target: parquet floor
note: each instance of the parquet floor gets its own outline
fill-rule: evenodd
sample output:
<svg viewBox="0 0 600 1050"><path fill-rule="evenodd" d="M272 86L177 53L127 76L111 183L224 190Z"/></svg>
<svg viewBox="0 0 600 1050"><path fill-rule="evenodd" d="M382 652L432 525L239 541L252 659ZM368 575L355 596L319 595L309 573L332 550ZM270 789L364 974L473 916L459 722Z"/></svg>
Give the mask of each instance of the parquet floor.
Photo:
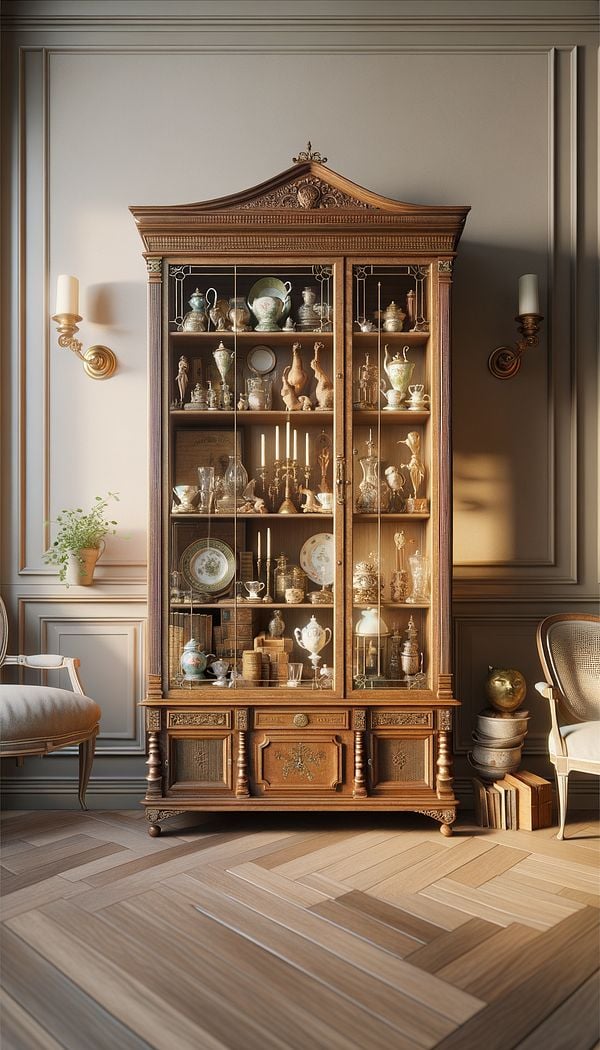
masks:
<svg viewBox="0 0 600 1050"><path fill-rule="evenodd" d="M421 1050L591 1050L598 1047L598 868L600 841L598 826L570 821L568 841L557 843L552 829L532 833L486 831L464 823L445 840L433 822L421 817L305 815L180 817L166 823L163 837L149 839L141 812L9 812L5 814L2 859L3 1050Z"/></svg>

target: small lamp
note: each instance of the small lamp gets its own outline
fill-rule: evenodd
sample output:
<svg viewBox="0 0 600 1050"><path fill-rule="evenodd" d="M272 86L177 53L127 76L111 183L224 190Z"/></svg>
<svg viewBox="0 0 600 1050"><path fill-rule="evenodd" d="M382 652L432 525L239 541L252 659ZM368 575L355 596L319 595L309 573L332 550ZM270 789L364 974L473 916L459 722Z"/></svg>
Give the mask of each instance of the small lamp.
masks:
<svg viewBox="0 0 600 1050"><path fill-rule="evenodd" d="M102 345L94 345L82 353L82 343L74 337L78 330L78 324L82 319L78 312L79 306L79 282L76 277L62 274L58 276L57 285L56 311L51 320L56 322L59 335L58 340L59 346L72 349L83 362L84 369L88 376L95 379L105 379L110 377L117 368L117 360L112 350Z"/></svg>
<svg viewBox="0 0 600 1050"><path fill-rule="evenodd" d="M387 663L389 630L386 623L378 613L377 609L373 607L362 611L360 619L354 628L354 681L356 688L374 687L382 685L386 681L385 670Z"/></svg>
<svg viewBox="0 0 600 1050"><path fill-rule="evenodd" d="M538 334L543 317L539 314L539 299L538 278L536 274L525 274L519 278L518 291L519 312L516 318L522 337L514 346L500 346L491 353L488 359L488 366L490 371L496 378L503 379L511 378L519 371L521 364L521 357L525 350L538 344Z"/></svg>

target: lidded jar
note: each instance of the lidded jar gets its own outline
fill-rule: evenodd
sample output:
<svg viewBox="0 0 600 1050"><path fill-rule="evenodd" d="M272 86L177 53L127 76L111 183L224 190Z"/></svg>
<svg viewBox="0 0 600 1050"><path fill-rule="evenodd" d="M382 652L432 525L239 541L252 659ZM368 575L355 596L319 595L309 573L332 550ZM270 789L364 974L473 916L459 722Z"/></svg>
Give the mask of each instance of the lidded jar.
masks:
<svg viewBox="0 0 600 1050"><path fill-rule="evenodd" d="M275 558L276 563L274 573L274 597L276 601L285 602L285 597L286 583L287 557L283 552Z"/></svg>

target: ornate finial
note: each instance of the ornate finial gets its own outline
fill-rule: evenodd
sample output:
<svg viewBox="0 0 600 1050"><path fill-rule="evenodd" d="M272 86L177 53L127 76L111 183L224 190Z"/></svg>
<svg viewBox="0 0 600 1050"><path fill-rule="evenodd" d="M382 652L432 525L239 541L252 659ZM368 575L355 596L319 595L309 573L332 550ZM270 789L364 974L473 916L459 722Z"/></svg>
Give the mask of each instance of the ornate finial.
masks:
<svg viewBox="0 0 600 1050"><path fill-rule="evenodd" d="M318 163L327 164L327 158L322 156L318 151L312 151L312 145L310 141L308 141L306 150L299 153L297 157L293 157L293 163L299 163L309 161L314 161Z"/></svg>

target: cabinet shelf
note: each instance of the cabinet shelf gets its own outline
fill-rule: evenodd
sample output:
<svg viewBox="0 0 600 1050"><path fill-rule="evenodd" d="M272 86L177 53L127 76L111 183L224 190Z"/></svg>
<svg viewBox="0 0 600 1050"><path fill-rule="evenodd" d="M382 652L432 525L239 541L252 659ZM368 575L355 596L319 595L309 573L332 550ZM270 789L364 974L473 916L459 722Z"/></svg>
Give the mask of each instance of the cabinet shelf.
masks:
<svg viewBox="0 0 600 1050"><path fill-rule="evenodd" d="M376 513L369 513L353 512L353 520L359 523L361 522L380 521L384 523L387 521L402 521L407 522L429 520L431 514L427 513L408 513L382 512L380 516Z"/></svg>
<svg viewBox="0 0 600 1050"><path fill-rule="evenodd" d="M297 427L316 427L331 423L333 419L333 411L305 411L287 412L283 410L254 411L246 410L239 411L219 409L215 410L199 410L171 409L169 415L171 420L178 425L183 424L190 426L218 426L236 421L237 427L250 427L257 424L272 425L281 424L285 425L288 420ZM412 417L418 413L407 413Z"/></svg>
<svg viewBox="0 0 600 1050"><path fill-rule="evenodd" d="M430 332L390 332L374 330L375 331L367 333L361 332L354 332L352 336L353 343L360 346L364 343L372 344L377 341L380 334L382 346L386 343L391 346L400 343L414 347L426 345L430 337Z"/></svg>
<svg viewBox="0 0 600 1050"><path fill-rule="evenodd" d="M419 423L425 423L429 421L431 414L429 411L420 411L404 409L389 411L373 409L368 410L354 409L353 416L356 425L367 424L371 425L380 422L384 426L394 425L396 426L400 423L404 425Z"/></svg>
<svg viewBox="0 0 600 1050"><path fill-rule="evenodd" d="M257 520L261 521L265 519L287 521L310 519L328 520L332 518L333 514L317 512L311 513L282 514L275 512L270 512L265 514L253 513L217 513L210 514L198 513L182 513L172 512L170 516L172 521L183 520L191 521L199 520L216 522L221 521L232 521L236 518L239 523L248 520ZM410 517L417 517L417 515L410 515Z"/></svg>
<svg viewBox="0 0 600 1050"><path fill-rule="evenodd" d="M316 330L309 331L285 331L281 330L272 332L258 331L254 330L235 333L231 331L218 332L214 330L207 332L169 332L169 339L184 343L222 341L227 346L227 341L245 344L251 346L260 343L267 344L274 343L279 344L283 343L300 342L304 339L310 339L317 338L321 341L331 340L334 332ZM429 337L425 335L425 341Z"/></svg>

